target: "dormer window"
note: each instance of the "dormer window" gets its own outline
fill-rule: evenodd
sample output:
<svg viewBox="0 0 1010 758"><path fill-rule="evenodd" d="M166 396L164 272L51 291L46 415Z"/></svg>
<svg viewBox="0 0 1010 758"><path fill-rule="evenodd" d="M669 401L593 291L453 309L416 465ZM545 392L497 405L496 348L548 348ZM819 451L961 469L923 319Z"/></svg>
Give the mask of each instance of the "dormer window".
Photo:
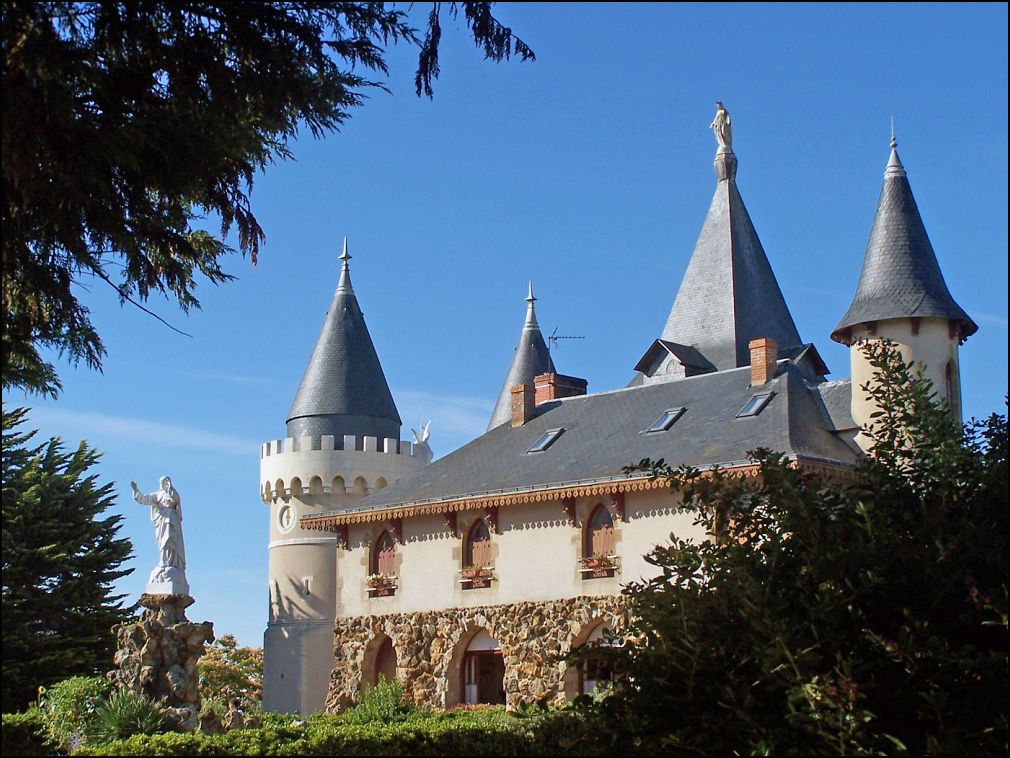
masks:
<svg viewBox="0 0 1010 758"><path fill-rule="evenodd" d="M775 394L774 392L769 392L765 393L759 393L752 396L737 414L738 418L743 417L756 416L763 410Z"/></svg>
<svg viewBox="0 0 1010 758"><path fill-rule="evenodd" d="M527 450L527 454L543 452L549 448L565 430L564 428L549 429Z"/></svg>
<svg viewBox="0 0 1010 758"><path fill-rule="evenodd" d="M680 407L678 408L668 409L661 414L649 428L645 430L645 433L654 433L666 431L676 422L685 411L685 408Z"/></svg>

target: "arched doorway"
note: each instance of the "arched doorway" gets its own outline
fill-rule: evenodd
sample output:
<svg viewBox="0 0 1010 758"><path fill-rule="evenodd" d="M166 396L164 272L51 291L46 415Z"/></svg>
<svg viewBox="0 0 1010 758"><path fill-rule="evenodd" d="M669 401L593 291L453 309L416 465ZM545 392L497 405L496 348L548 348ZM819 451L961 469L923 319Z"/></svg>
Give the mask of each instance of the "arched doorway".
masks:
<svg viewBox="0 0 1010 758"><path fill-rule="evenodd" d="M374 686L383 677L389 682L396 682L397 658L396 651L391 638L384 634L381 634L370 642L366 648L362 668L361 690Z"/></svg>
<svg viewBox="0 0 1010 758"><path fill-rule="evenodd" d="M460 703L470 705L483 704L502 705L506 703L504 688L505 667L500 645L486 630L481 629L472 637L465 650L461 668L461 684Z"/></svg>
<svg viewBox="0 0 1010 758"><path fill-rule="evenodd" d="M589 655L583 662L579 674L579 690L581 694L592 694L599 684L612 682L612 674L609 664L606 660ZM590 633L586 643L587 647L600 646L607 646L614 643L608 641L605 637L605 631L609 631L609 627L605 624L601 624Z"/></svg>
<svg viewBox="0 0 1010 758"><path fill-rule="evenodd" d="M608 664L601 658L593 656L591 648L605 646L609 644L620 644L615 642L609 643L606 637L612 627L606 620L598 618L586 624L572 642L571 649L583 647L588 655L578 662L573 662L568 665L564 674L563 683L565 696L570 700L581 694L592 694L600 683L612 681L612 675Z"/></svg>

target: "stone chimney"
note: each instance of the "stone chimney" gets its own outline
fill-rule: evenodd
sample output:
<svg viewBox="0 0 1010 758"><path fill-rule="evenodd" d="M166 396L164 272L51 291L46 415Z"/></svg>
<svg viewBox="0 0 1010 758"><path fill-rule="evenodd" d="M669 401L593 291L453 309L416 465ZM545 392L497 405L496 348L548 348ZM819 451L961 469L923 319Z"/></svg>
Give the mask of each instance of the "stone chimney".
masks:
<svg viewBox="0 0 1010 758"><path fill-rule="evenodd" d="M759 338L749 342L751 374L751 386L759 386L765 384L775 376L778 353L778 344L770 338Z"/></svg>
<svg viewBox="0 0 1010 758"><path fill-rule="evenodd" d="M585 395L587 391L587 380L575 377L551 373L544 373L534 377L535 397L535 404L539 405L549 401L567 397Z"/></svg>
<svg viewBox="0 0 1010 758"><path fill-rule="evenodd" d="M511 387L511 425L513 428L523 426L532 416L535 408L534 395L534 388L532 384L519 384Z"/></svg>

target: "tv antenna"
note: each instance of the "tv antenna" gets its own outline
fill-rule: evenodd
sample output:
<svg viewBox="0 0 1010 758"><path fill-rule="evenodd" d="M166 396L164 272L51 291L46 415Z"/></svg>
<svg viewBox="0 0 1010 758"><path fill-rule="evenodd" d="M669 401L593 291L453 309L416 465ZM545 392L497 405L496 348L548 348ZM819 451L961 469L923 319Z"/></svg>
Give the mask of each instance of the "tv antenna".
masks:
<svg viewBox="0 0 1010 758"><path fill-rule="evenodd" d="M559 335L557 334L559 327L556 327L552 333L548 338L549 346L549 350L553 350L553 348L557 346L559 340L566 340L585 339L585 336L567 335Z"/></svg>

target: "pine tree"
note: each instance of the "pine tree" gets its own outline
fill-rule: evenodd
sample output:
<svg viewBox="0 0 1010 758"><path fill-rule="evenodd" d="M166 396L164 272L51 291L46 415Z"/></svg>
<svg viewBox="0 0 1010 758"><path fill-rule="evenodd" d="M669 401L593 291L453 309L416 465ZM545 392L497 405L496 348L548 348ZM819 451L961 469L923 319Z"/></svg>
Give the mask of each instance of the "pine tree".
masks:
<svg viewBox="0 0 1010 758"><path fill-rule="evenodd" d="M18 430L28 416L26 409L2 410L2 547L3 711L22 709L35 698L37 688L73 675L103 673L112 667L113 641L111 627L132 615L122 604L123 596L112 594L112 583L132 570L119 568L131 555L132 546L128 539L117 537L122 517L104 515L113 502L113 483L98 485L96 474L87 474L101 456L82 441L74 452L68 452L58 437L34 448L28 443L37 432Z"/></svg>

